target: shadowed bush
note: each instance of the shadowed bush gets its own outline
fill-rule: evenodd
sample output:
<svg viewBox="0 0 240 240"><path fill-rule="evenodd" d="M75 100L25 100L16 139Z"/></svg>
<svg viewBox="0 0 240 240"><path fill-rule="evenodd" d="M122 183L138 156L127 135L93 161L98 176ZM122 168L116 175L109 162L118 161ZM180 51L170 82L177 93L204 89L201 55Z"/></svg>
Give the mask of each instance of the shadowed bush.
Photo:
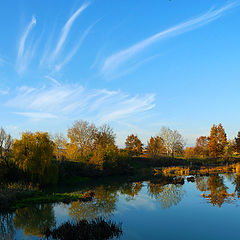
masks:
<svg viewBox="0 0 240 240"><path fill-rule="evenodd" d="M48 229L46 230L44 234L47 238L52 237L53 239L64 240L106 240L115 237L119 238L122 234L122 229L121 224L116 224L110 220L107 221L101 218L100 218L93 220L89 221L85 220L82 220L76 223L69 222L69 221L63 224L57 228L52 230Z"/></svg>

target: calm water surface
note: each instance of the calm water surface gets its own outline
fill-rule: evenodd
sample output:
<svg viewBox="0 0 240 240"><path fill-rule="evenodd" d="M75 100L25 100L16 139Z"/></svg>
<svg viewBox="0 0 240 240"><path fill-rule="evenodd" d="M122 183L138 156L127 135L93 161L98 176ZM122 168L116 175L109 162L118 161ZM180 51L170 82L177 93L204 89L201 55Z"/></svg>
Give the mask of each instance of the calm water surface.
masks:
<svg viewBox="0 0 240 240"><path fill-rule="evenodd" d="M122 223L123 236L119 239L185 239L183 240L192 239L239 239L240 205L240 177L233 174L225 174L221 175L196 177L194 182L188 182L186 176L183 184L164 184L158 180L142 182L124 183L116 183L101 185L94 187L95 195L95 200L91 202L74 202L70 204L46 204L17 210L14 214L4 214L0 215L1 224L0 231L0 239L10 240L11 239L44 239L41 233L46 227L58 226L68 220L92 219L101 216L112 219L117 223Z"/></svg>

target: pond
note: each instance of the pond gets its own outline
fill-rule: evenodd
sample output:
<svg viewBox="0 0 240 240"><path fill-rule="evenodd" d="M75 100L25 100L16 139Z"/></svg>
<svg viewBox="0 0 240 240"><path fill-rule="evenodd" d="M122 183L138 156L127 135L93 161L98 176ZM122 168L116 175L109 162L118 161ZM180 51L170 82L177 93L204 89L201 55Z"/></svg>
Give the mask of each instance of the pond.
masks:
<svg viewBox="0 0 240 240"><path fill-rule="evenodd" d="M182 177L182 180L171 184L167 184L157 179L141 182L126 182L97 185L91 189L95 191L95 197L93 201L87 202L73 202L69 204L46 204L20 209L13 213L0 214L1 225L0 230L0 239L8 240L13 239L44 239L42 232L48 227L52 228L60 225L69 220L74 221L85 219L95 219L99 217L106 219L112 219L115 223L120 223L123 233L119 239L175 239L219 239L237 239L239 235L240 207L240 176L233 173L226 174L215 174L208 176L194 176L194 178Z"/></svg>

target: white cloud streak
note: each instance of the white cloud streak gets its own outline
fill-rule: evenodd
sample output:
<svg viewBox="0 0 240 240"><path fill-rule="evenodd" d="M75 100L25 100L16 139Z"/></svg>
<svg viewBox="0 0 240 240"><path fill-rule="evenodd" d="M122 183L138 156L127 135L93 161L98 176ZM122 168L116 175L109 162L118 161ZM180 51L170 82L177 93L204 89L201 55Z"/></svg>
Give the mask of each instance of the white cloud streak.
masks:
<svg viewBox="0 0 240 240"><path fill-rule="evenodd" d="M18 58L21 58L23 56L25 45L26 40L31 30L36 23L36 19L33 15L31 22L28 25L20 40L19 45L18 54Z"/></svg>
<svg viewBox="0 0 240 240"><path fill-rule="evenodd" d="M74 48L72 50L67 56L62 63L56 65L55 70L57 71L61 70L62 67L69 62L76 53L89 33L93 27L96 23L93 24L84 31L82 35L78 41L78 42Z"/></svg>
<svg viewBox="0 0 240 240"><path fill-rule="evenodd" d="M38 112L15 112L15 114L21 115L25 117L29 118L33 120L49 119L55 119L58 117L50 113Z"/></svg>
<svg viewBox="0 0 240 240"><path fill-rule="evenodd" d="M84 3L68 20L62 29L62 31L56 47L53 53L53 56L51 57L55 58L60 51L70 31L73 24L76 19L80 14L81 13L88 7L90 3Z"/></svg>
<svg viewBox="0 0 240 240"><path fill-rule="evenodd" d="M174 26L166 30L160 32L135 44L128 48L120 51L110 56L105 60L103 65L101 69L101 74L106 77L108 77L114 73L118 68L134 56L142 51L154 43L160 40L166 39L166 38L175 36L194 29L200 27L209 23L221 17L226 11L238 6L239 6L239 2L232 2L220 8L216 9L211 9L207 12L197 17Z"/></svg>
<svg viewBox="0 0 240 240"><path fill-rule="evenodd" d="M48 75L44 77L49 80L54 84L58 86L61 86L61 83L54 78L50 76L49 77Z"/></svg>
<svg viewBox="0 0 240 240"><path fill-rule="evenodd" d="M22 73L24 72L29 61L33 55L34 49L33 49L30 47L29 46L26 50L25 44L26 46L26 41L32 29L36 23L36 19L33 15L31 22L28 25L21 38L20 39L18 50L17 65L17 67L18 73Z"/></svg>
<svg viewBox="0 0 240 240"><path fill-rule="evenodd" d="M86 118L99 123L106 122L111 122L123 119L134 118L137 114L142 113L151 109L155 106L154 102L155 98L154 94L149 94L142 96L130 96L119 91L109 91L105 89L99 89L89 90L77 85L62 85L60 86L56 85L49 88L45 88L37 89L24 86L18 89L15 97L7 102L6 106L11 107L15 113L20 114L26 117L35 119L52 118L56 117L60 118L64 117L73 119Z"/></svg>

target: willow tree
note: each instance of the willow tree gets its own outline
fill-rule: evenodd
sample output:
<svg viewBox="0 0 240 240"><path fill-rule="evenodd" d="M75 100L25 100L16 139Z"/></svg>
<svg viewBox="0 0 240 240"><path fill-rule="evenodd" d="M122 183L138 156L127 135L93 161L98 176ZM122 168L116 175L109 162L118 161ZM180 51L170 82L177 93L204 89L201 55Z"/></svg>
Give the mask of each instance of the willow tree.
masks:
<svg viewBox="0 0 240 240"><path fill-rule="evenodd" d="M15 140L13 144L13 154L15 162L19 168L25 172L29 176L32 181L36 181L42 184L54 183L57 182L58 174L58 170L57 166L53 162L53 156L54 144L47 133L35 132L37 133L23 132L20 140Z"/></svg>

